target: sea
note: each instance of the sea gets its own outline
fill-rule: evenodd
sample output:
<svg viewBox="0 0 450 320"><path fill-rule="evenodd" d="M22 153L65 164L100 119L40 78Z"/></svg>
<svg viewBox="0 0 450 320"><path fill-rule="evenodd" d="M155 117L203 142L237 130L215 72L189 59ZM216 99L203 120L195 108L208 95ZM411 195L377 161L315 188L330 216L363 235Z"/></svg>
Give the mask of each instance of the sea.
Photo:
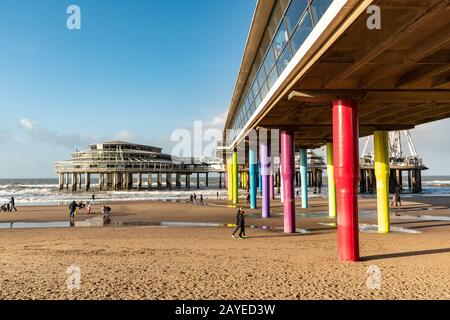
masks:
<svg viewBox="0 0 450 320"><path fill-rule="evenodd" d="M72 201L89 201L94 193L96 200L107 202L122 201L139 201L150 200L159 201L180 200L182 201L188 199L192 193L202 194L205 199L216 199L218 194L222 199L227 197L227 190L218 188L218 178L214 177L209 177L209 187L207 187L204 179L200 178L200 189L197 189L197 183L195 178L191 180L191 190L185 189L184 181L182 181L184 187L180 190L175 188L171 191L167 190L157 190L156 185L154 185L152 190L145 189L141 191L106 191L102 192L98 191L98 182L94 180L91 186L91 192L80 191L74 192L59 190L58 179L0 179L0 205L9 201L12 196L16 199L17 206L44 205L58 205L70 203ZM450 196L450 176L422 176L424 196ZM324 179L325 184L322 195L326 196L326 179Z"/></svg>

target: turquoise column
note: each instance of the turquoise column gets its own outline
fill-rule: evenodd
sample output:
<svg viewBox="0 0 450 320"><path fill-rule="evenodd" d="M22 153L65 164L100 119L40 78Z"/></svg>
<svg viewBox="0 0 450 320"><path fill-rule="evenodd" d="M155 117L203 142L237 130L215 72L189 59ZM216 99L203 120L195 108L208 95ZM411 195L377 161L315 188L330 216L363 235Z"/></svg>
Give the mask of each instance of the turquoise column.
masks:
<svg viewBox="0 0 450 320"><path fill-rule="evenodd" d="M306 209L309 207L308 202L308 171L307 154L307 150L305 149L301 149L300 154L300 169L301 179L302 199L302 208Z"/></svg>
<svg viewBox="0 0 450 320"><path fill-rule="evenodd" d="M250 187L250 208L253 209L257 209L257 163L256 150L250 147L249 152L249 159Z"/></svg>

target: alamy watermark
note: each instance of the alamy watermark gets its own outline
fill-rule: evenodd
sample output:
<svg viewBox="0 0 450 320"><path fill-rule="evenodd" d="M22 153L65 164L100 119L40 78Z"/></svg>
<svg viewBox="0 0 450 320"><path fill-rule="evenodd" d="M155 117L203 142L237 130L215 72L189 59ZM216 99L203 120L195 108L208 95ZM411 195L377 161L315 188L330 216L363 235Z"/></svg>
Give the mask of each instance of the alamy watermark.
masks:
<svg viewBox="0 0 450 320"><path fill-rule="evenodd" d="M68 16L66 21L66 25L69 30L80 30L81 28L81 10L79 6L77 5L71 5L67 7L66 12L69 16Z"/></svg>
<svg viewBox="0 0 450 320"><path fill-rule="evenodd" d="M68 290L80 290L81 288L81 271L80 267L74 264L74 265L69 266L66 270L67 276L66 285Z"/></svg>
<svg viewBox="0 0 450 320"><path fill-rule="evenodd" d="M368 290L381 290L382 284L382 274L381 270L378 266L374 265L370 265L372 266L369 266L366 272L369 276L366 283Z"/></svg>
<svg viewBox="0 0 450 320"><path fill-rule="evenodd" d="M367 13L369 16L366 24L368 29L371 30L380 30L381 28L381 9L379 6L375 5L370 5L367 9Z"/></svg>

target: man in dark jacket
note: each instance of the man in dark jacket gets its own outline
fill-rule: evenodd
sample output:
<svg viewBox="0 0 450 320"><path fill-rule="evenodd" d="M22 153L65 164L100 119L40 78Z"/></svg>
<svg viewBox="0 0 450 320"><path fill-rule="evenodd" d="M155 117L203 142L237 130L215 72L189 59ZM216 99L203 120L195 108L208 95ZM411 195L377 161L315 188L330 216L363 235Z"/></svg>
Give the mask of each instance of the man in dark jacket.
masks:
<svg viewBox="0 0 450 320"><path fill-rule="evenodd" d="M244 215L245 213L242 207L240 207L237 213L236 220L236 228L233 233L231 237L235 238L235 234L240 230L239 237L241 238L245 238L245 219Z"/></svg>
<svg viewBox="0 0 450 320"><path fill-rule="evenodd" d="M75 213L78 206L76 202L74 200L69 206L70 217L71 219L75 217Z"/></svg>
<svg viewBox="0 0 450 320"><path fill-rule="evenodd" d="M11 197L10 204L10 209L11 213L14 208L14 211L18 211L17 210L15 206L15 201L14 197Z"/></svg>
<svg viewBox="0 0 450 320"><path fill-rule="evenodd" d="M239 238L244 239L246 238L245 229L245 212L242 210L241 212L239 224L240 228Z"/></svg>

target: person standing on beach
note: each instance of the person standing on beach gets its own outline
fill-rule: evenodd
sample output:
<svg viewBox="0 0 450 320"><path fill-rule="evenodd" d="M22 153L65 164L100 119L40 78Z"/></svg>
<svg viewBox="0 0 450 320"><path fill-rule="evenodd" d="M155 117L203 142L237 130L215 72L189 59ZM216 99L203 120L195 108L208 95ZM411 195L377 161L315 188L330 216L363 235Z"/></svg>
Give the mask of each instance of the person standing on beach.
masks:
<svg viewBox="0 0 450 320"><path fill-rule="evenodd" d="M95 202L95 194L92 194L92 202Z"/></svg>
<svg viewBox="0 0 450 320"><path fill-rule="evenodd" d="M77 209L78 206L76 202L74 200L69 206L70 217L72 220L75 216L75 213Z"/></svg>
<svg viewBox="0 0 450 320"><path fill-rule="evenodd" d="M197 204L197 196L194 192L194 204Z"/></svg>
<svg viewBox="0 0 450 320"><path fill-rule="evenodd" d="M15 206L15 201L14 197L11 197L10 204L10 210L12 213L13 208L16 213L17 211L17 210Z"/></svg>
<svg viewBox="0 0 450 320"><path fill-rule="evenodd" d="M203 205L204 205L203 196L204 195L200 195L200 204Z"/></svg>

